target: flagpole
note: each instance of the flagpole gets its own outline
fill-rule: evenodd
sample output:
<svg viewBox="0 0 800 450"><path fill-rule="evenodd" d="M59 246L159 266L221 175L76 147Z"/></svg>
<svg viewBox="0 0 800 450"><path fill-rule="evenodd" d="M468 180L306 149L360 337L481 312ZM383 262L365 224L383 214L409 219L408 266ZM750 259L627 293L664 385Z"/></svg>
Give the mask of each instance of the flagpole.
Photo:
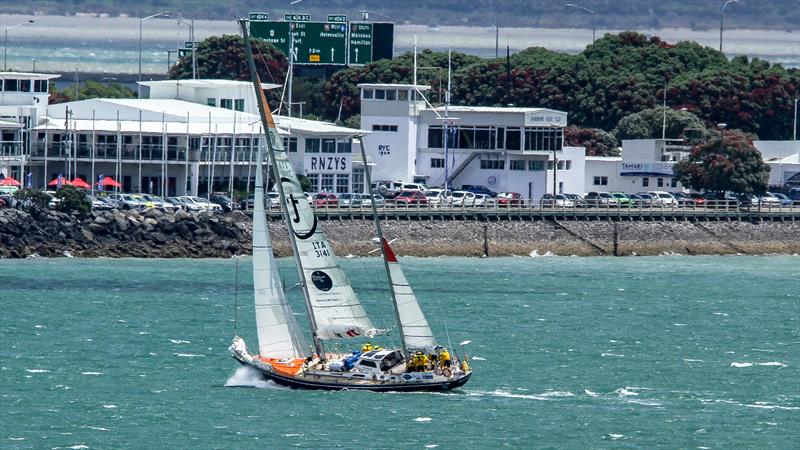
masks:
<svg viewBox="0 0 800 450"><path fill-rule="evenodd" d="M45 109L45 118L46 116L45 125L45 129L44 152L43 185L43 190L46 190L49 176L47 173L47 166L49 147L48 149L49 141L49 114L47 106Z"/></svg>
<svg viewBox="0 0 800 450"><path fill-rule="evenodd" d="M95 177L95 139L96 135L95 118L96 117L95 110L92 110L92 134L91 157L91 176L89 181L91 184L91 193L94 197L95 191L95 185L94 181Z"/></svg>
<svg viewBox="0 0 800 450"><path fill-rule="evenodd" d="M138 177L136 183L140 192L144 190L143 189L141 184L142 176L142 157L143 147L142 124L142 112L140 108L139 113L139 120L138 151Z"/></svg>

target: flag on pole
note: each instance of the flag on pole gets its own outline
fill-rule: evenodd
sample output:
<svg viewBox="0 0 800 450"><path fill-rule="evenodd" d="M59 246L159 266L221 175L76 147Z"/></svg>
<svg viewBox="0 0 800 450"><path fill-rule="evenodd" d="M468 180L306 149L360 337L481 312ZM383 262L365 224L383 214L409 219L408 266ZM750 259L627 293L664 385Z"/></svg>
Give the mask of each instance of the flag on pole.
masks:
<svg viewBox="0 0 800 450"><path fill-rule="evenodd" d="M63 174L60 173L57 178L57 189L61 189L63 184Z"/></svg>
<svg viewBox="0 0 800 450"><path fill-rule="evenodd" d="M103 188L103 182L104 174L100 174L99 176L98 174L98 179L97 184L98 190L102 190Z"/></svg>
<svg viewBox="0 0 800 450"><path fill-rule="evenodd" d="M26 188L28 189L32 189L32 173L30 172L29 171L26 177Z"/></svg>

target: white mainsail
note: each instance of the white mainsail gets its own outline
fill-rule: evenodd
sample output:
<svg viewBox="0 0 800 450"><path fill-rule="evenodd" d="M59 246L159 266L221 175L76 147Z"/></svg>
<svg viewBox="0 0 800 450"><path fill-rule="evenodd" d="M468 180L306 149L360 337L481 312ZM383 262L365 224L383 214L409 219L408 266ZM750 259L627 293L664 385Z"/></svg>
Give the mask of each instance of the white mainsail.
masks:
<svg viewBox="0 0 800 450"><path fill-rule="evenodd" d="M437 345L429 325L420 307L417 299L400 266L394 253L387 240L382 236L382 243L386 260L389 268L392 289L395 297L397 312L404 340L405 347L410 350L429 350Z"/></svg>
<svg viewBox="0 0 800 450"><path fill-rule="evenodd" d="M257 331L260 355L265 357L280 358L290 357L295 358L310 356L310 351L303 334L298 325L286 298L274 256L265 213L262 168L263 155L262 146L259 145L255 186L253 220L252 247L253 275Z"/></svg>
<svg viewBox="0 0 800 450"><path fill-rule="evenodd" d="M302 268L310 305L316 324L317 337L324 340L354 338L377 334L358 299L346 275L340 266L326 235L318 225L314 212L305 197L295 173L279 137L271 115L267 110L270 143L274 154L274 163L281 183L286 203L287 218L296 246L298 259Z"/></svg>

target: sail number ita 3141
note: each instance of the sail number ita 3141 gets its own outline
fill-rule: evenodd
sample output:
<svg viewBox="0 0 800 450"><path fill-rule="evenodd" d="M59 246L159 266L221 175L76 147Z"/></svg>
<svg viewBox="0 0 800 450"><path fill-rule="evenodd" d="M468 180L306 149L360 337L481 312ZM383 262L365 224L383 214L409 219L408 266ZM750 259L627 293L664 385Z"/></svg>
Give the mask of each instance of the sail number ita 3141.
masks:
<svg viewBox="0 0 800 450"><path fill-rule="evenodd" d="M330 257L330 252L325 243L321 241L315 241L311 243L317 257Z"/></svg>

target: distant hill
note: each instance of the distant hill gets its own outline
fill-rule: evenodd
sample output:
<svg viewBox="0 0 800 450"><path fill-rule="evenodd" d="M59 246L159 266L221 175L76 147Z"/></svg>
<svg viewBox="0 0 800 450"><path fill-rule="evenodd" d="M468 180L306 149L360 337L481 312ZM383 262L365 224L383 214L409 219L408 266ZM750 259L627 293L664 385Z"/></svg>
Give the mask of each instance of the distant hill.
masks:
<svg viewBox="0 0 800 450"><path fill-rule="evenodd" d="M31 2L0 0L0 10L5 14L45 14L68 15L87 13L141 17L163 10L177 12L188 18L221 20L243 16L252 11L267 12L280 20L284 12L311 13L313 20L325 20L327 14L347 14L352 21L362 18L359 11L369 10L370 20L435 26L444 25L493 26L499 20L501 27L576 28L591 28L593 14L573 7L566 7L567 0L394 0L390 1L344 0L301 0L292 6L290 0L275 1L253 0L141 0L134 2L127 0L39 0ZM596 27L604 29L651 29L670 28L713 29L719 27L720 10L723 0L572 0L576 4L596 12ZM728 5L725 12L726 28L797 30L800 23L800 3L796 0L743 0Z"/></svg>

